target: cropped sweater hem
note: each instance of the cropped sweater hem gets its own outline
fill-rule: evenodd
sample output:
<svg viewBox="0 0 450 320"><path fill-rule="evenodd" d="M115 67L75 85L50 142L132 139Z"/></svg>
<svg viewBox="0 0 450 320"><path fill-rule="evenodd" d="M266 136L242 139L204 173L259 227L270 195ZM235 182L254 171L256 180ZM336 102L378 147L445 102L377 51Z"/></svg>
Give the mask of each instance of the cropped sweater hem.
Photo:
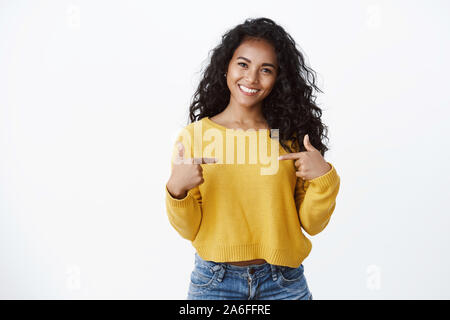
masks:
<svg viewBox="0 0 450 320"><path fill-rule="evenodd" d="M200 257L206 260L218 262L229 262L244 261L258 259L265 259L270 264L282 266L288 266L293 268L297 268L309 254L312 247L311 243L307 238L306 247L299 248L295 251L293 248L285 249L274 248L265 244L260 243L252 244L228 245L227 246L210 244L204 246L193 243L193 245Z"/></svg>

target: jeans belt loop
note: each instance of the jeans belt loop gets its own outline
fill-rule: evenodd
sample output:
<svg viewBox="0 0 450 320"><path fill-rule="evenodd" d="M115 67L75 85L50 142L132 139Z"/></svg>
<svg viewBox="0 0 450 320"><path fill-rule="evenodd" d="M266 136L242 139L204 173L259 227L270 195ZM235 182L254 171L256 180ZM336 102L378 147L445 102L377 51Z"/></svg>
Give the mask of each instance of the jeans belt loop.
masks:
<svg viewBox="0 0 450 320"><path fill-rule="evenodd" d="M277 268L276 266L271 264L270 267L271 265L272 277L273 281L277 281Z"/></svg>
<svg viewBox="0 0 450 320"><path fill-rule="evenodd" d="M217 280L220 282L222 282L224 276L225 270L225 269L221 264L217 264L210 268L214 272L218 272L218 275Z"/></svg>

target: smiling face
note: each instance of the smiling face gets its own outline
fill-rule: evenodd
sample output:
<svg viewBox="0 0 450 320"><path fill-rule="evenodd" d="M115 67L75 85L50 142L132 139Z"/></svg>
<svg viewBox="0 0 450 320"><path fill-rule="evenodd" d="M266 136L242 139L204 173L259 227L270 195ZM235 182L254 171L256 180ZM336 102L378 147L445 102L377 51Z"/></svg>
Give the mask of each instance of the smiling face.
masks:
<svg viewBox="0 0 450 320"><path fill-rule="evenodd" d="M227 73L227 85L230 91L230 103L244 107L260 106L265 97L269 95L275 83L278 71L277 57L273 46L265 40L261 39L255 39L251 38L243 41L235 51L232 58L229 63ZM251 90L251 92L247 89L254 89L258 91Z"/></svg>

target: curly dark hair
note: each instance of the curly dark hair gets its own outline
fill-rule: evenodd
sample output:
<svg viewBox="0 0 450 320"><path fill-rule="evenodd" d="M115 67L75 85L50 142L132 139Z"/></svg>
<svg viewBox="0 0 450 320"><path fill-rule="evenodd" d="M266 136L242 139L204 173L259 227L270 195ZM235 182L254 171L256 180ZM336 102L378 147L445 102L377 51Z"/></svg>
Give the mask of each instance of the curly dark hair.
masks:
<svg viewBox="0 0 450 320"><path fill-rule="evenodd" d="M203 73L202 78L192 100L189 110L189 115L191 123L206 117L211 117L223 111L229 103L230 93L224 74L235 51L242 41L248 38L266 40L274 47L279 67L279 71L271 93L262 102L262 114L270 128L278 128L280 145L288 152L306 151L303 142L304 135L309 134L311 144L320 151L323 157L328 148L322 142L323 138L327 139L327 127L323 125L321 121L322 111L315 103L316 96L313 95L313 89L322 92L316 85L316 76L314 71L305 64L305 59L301 52L297 50L295 41L283 28L270 19L262 17L254 19L246 19L244 23L238 25L224 34L221 43L213 49L209 64Z"/></svg>

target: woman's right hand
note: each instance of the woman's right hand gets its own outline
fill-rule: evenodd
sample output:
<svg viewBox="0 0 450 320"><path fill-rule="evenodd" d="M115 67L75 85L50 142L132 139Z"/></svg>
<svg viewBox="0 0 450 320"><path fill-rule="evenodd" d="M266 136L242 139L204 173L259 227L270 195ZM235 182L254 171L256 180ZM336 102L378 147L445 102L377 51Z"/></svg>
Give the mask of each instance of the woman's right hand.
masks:
<svg viewBox="0 0 450 320"><path fill-rule="evenodd" d="M180 199L186 197L188 191L204 182L203 175L203 169L200 164L214 163L218 162L216 158L198 158L184 159L184 146L179 140L177 143L178 153L173 164L171 175L166 185L169 192L173 197Z"/></svg>

